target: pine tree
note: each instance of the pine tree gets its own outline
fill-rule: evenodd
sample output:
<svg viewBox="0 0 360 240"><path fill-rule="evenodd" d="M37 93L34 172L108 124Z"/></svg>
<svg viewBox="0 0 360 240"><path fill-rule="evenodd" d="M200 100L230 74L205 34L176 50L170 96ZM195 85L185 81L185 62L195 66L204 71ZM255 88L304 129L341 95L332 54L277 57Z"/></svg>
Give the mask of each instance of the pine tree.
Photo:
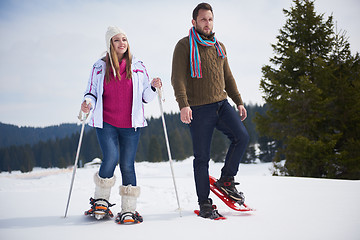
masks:
<svg viewBox="0 0 360 240"><path fill-rule="evenodd" d="M29 145L25 145L27 146L21 147L19 152L17 152L20 163L19 168L19 170L23 173L32 171L34 166L34 156L32 151Z"/></svg>
<svg viewBox="0 0 360 240"><path fill-rule="evenodd" d="M3 171L8 171L10 174L13 169L11 167L11 159L10 154L8 148L4 149L2 149L1 160L1 168L0 170Z"/></svg>
<svg viewBox="0 0 360 240"><path fill-rule="evenodd" d="M256 151L255 146L254 144L250 144L247 148L245 153L244 154L242 161L242 163L248 164L253 163L254 163L256 159Z"/></svg>
<svg viewBox="0 0 360 240"><path fill-rule="evenodd" d="M224 162L225 160L226 154L229 146L229 142L225 136L225 135L216 129L215 128L212 139L210 156L213 161L216 162Z"/></svg>
<svg viewBox="0 0 360 240"><path fill-rule="evenodd" d="M153 136L152 135L149 145L148 153L147 157L149 162L161 162L163 158L162 157L161 148L158 140L157 137Z"/></svg>
<svg viewBox="0 0 360 240"><path fill-rule="evenodd" d="M180 160L184 160L186 157L184 146L184 143L180 133L178 129L174 129L170 134L169 137L169 141L170 149L172 150L171 154L173 159Z"/></svg>
<svg viewBox="0 0 360 240"><path fill-rule="evenodd" d="M46 168L53 167L52 162L52 153L51 148L50 141L46 142L47 143L40 142L41 147L40 145L39 162L39 167Z"/></svg>
<svg viewBox="0 0 360 240"><path fill-rule="evenodd" d="M358 53L354 56L351 55L350 46L347 40L345 31L336 32L333 52L330 57L330 66L332 70L330 78L332 82L327 85L329 95L333 100L334 112L336 113L332 122L334 131L338 132L340 136L336 144L334 151L336 156L326 167L330 177L337 178L360 179L360 96L360 57Z"/></svg>
<svg viewBox="0 0 360 240"><path fill-rule="evenodd" d="M258 115L256 120L261 133L282 143L282 147L277 151L274 161L280 161L285 156L286 162L284 170L285 174L296 176L325 177L343 177L338 145L344 133L337 125L339 110L343 110L337 101L340 89L331 87L335 78L340 74L335 71L342 62L359 62L348 55L336 62L331 59L336 46L339 42L334 31L332 15L325 21L323 14L317 15L314 9L314 1L306 0L293 0L294 6L284 12L287 18L286 23L277 37L278 42L272 46L276 55L269 60L276 67L266 66L262 67L263 77L260 86L264 93L269 109L264 116ZM354 138L352 148L360 147ZM354 86L353 91L359 91L359 87ZM341 70L339 71L344 74L349 74ZM355 77L356 69L352 73ZM339 85L345 84L343 80Z"/></svg>
<svg viewBox="0 0 360 240"><path fill-rule="evenodd" d="M261 162L272 162L274 158L278 148L281 146L279 142L265 136L263 136L258 139L260 154L259 152L258 158L259 158Z"/></svg>

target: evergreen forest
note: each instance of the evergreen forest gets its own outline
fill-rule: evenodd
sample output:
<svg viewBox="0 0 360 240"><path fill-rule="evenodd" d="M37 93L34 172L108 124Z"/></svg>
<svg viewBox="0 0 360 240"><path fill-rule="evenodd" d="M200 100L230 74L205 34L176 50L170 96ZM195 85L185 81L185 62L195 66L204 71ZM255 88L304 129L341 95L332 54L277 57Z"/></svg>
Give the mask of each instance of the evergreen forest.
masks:
<svg viewBox="0 0 360 240"><path fill-rule="evenodd" d="M20 144L14 144L10 146L3 144L0 149L0 170L10 172L15 170L19 170L23 172L29 172L35 167L49 168L53 167L64 168L72 166L74 162L79 139L81 126L76 124L64 124L45 128L20 128L15 126L4 124L0 124L1 139L11 138L7 135L14 131L18 134L10 136ZM161 118L149 118L147 127L141 129L141 135L136 156L136 162L144 161L153 162L169 161ZM167 128L172 158L176 161L180 161L192 156L192 143L189 129L187 125L183 124L180 120L179 113L165 114L164 115ZM259 142L259 138L256 132L256 128L252 120L255 116L257 111L260 114L264 112L264 106L250 105L246 106L248 113L248 117L244 122L251 137L247 154L244 158L244 163L252 163L258 158L265 160L270 162L272 158L263 152L258 156L255 152L255 145ZM96 158L102 158L102 153L99 146L95 130L90 127L86 127L82 143L79 160L80 167ZM211 157L215 162L224 161L229 142L226 136L215 130L213 137ZM60 132L65 131L70 128L73 132L69 131L65 138L62 134L55 138L44 137L47 136L55 136ZM39 136L39 132L43 132L48 133L43 136ZM42 139L35 143L30 139ZM30 140L24 144L24 138ZM266 146L269 144L262 144Z"/></svg>

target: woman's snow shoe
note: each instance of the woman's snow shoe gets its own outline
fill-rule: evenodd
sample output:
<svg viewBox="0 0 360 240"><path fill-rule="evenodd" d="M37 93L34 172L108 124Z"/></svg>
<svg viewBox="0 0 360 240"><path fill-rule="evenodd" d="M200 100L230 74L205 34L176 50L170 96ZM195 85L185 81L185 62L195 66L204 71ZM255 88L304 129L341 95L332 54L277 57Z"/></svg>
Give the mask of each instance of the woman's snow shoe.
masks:
<svg viewBox="0 0 360 240"><path fill-rule="evenodd" d="M116 205L114 204L109 203L109 199L111 191L111 189L114 185L116 180L115 176L114 176L110 178L104 178L100 177L98 172L96 172L94 176L95 189L94 198L90 198L91 209L85 212L85 216L86 215L94 216L97 220L101 219L105 217L112 217L114 216L110 210L110 207Z"/></svg>
<svg viewBox="0 0 360 240"><path fill-rule="evenodd" d="M87 211L85 211L85 215L93 216L94 217L98 220L105 218L109 218L115 217L109 208L115 205L108 202L107 200L103 199L98 199L90 198L90 200L91 208Z"/></svg>
<svg viewBox="0 0 360 240"><path fill-rule="evenodd" d="M136 211L137 199L139 197L140 193L140 188L139 186L135 186L129 185L125 186L121 185L119 189L119 193L121 197L121 206L122 210L121 211L117 216L115 222L119 224L134 224L143 222L143 219L141 215Z"/></svg>
<svg viewBox="0 0 360 240"><path fill-rule="evenodd" d="M136 211L135 212L135 213L130 212L118 213L117 218L116 216L115 222L119 224L134 224L143 222L143 219L141 215Z"/></svg>

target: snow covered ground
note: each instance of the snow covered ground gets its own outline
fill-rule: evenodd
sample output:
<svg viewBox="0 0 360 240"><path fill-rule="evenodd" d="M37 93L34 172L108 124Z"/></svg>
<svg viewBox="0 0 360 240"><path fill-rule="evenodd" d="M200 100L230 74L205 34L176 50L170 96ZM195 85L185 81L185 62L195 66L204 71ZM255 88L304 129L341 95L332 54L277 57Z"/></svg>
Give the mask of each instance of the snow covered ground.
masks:
<svg viewBox="0 0 360 240"><path fill-rule="evenodd" d="M270 176L271 164L242 165L236 180L241 182L240 188L245 194L247 204L257 210L251 213L241 213L231 210L212 194L211 195L219 210L228 220L214 221L197 217L192 211L197 208L197 204L192 171L192 161L189 159L181 162L174 162L174 168L181 207L182 218L177 210L177 205L169 163L136 163L138 184L143 190L138 202L138 210L144 218L144 222L136 225L116 225L113 220L97 221L83 215L83 212L89 208L89 199L95 189L92 180L97 167L78 169L76 176L67 219L63 217L65 210L72 172L70 169L36 169L32 172L23 174L17 172L0 174L0 240L23 239L48 239L52 240L77 239L205 239L295 239L360 240L360 181L354 181ZM117 184L112 190L111 202L118 204L111 208L114 214L120 211L120 197L117 192L120 181L120 172L116 169ZM218 178L222 164L210 163L210 174Z"/></svg>

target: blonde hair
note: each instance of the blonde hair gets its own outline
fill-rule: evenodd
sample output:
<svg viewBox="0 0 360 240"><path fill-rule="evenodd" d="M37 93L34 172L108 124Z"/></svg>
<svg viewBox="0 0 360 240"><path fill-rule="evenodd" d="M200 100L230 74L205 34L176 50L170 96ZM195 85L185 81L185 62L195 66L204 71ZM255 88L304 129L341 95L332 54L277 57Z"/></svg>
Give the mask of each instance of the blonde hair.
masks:
<svg viewBox="0 0 360 240"><path fill-rule="evenodd" d="M111 39L110 42L110 52L111 54L112 64L110 59L109 53L107 53L105 58L106 66L105 75L105 79L106 83L109 83L111 79L110 76L112 67L110 66L113 64L116 74L114 72L113 75L114 77L117 76L120 81L121 81L121 79L119 61L123 59L119 60L114 48L112 41ZM123 58L125 58L126 62L126 78L131 80L132 76L131 68L132 60L132 56L130 52L130 47L128 43L127 51L124 54Z"/></svg>

